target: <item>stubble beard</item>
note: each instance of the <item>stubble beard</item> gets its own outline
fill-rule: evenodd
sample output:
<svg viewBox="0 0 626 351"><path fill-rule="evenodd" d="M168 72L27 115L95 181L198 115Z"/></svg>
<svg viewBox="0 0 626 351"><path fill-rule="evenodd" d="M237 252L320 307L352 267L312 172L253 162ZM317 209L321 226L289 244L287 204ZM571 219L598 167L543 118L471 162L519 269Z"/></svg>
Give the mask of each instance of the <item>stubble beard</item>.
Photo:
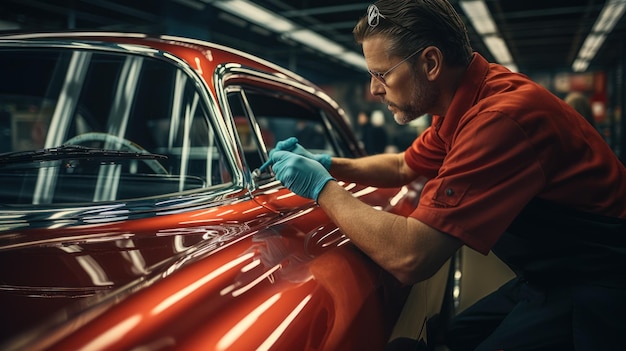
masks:
<svg viewBox="0 0 626 351"><path fill-rule="evenodd" d="M413 90L411 102L402 106L388 103L395 108L399 112L394 113L395 122L401 125L405 125L414 120L426 114L434 105L439 93L438 88L433 84L427 81L427 84L416 85L416 88Z"/></svg>

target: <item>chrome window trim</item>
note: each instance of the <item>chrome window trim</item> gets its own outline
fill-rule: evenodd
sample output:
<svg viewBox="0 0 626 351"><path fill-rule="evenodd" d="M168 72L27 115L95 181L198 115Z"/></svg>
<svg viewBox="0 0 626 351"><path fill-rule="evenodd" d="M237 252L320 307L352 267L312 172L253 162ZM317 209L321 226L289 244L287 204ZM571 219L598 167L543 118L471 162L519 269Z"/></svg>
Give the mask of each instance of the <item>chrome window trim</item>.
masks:
<svg viewBox="0 0 626 351"><path fill-rule="evenodd" d="M128 215L120 219L127 219L137 214L141 217L161 215L161 212L175 212L197 207L201 208L212 207L226 201L227 198L244 198L250 196L250 190L246 189L242 162L238 155L236 142L232 137L224 132L228 127L221 113L217 103L212 97L202 76L183 60L165 51L134 44L122 44L73 38L53 39L21 39L17 36L10 38L0 36L0 50L45 49L63 49L145 56L169 62L187 74L191 79L196 90L199 94L208 114L208 122L214 130L226 156L225 160L232 171L232 182L228 185L216 186L220 191L206 188L185 193L178 192L149 198L122 200L112 204L107 202L78 204L68 206L61 204L39 205L0 205L7 216L0 216L0 232L6 229L19 227L26 217L40 217L44 220L53 217L59 219L68 216L73 224L85 224L82 220L75 217L93 212L94 217L111 218L107 213L112 209L124 208ZM152 206L150 210L146 211L146 206Z"/></svg>
<svg viewBox="0 0 626 351"><path fill-rule="evenodd" d="M343 109L339 106L337 102L324 92L314 86L305 84L281 73L273 73L264 71L234 63L218 64L213 74L214 87L219 105L225 107L223 112L228 125L227 130L232 134L232 138L237 141L239 150L243 150L242 146L238 140L236 128L234 124L234 116L231 115L227 95L231 86L242 86L238 82L230 85L229 81L235 80L238 78L254 83L255 81L262 85L272 85L299 98L313 97L317 100L316 104L319 109L327 113L330 110L334 111L349 125L351 124ZM253 190L258 187L250 172L245 172L246 186ZM253 116L251 121L255 124L254 128L257 138L261 138L259 127ZM330 126L329 115L319 116L328 129ZM268 150L261 150L267 155ZM243 90L239 89L244 97ZM264 143L261 148L265 149Z"/></svg>

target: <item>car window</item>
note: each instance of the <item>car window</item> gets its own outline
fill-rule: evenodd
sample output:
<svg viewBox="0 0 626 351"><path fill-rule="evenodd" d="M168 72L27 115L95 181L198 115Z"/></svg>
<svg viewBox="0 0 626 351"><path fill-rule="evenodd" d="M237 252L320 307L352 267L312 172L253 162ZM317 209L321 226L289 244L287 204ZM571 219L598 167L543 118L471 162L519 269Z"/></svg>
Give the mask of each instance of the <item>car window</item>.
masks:
<svg viewBox="0 0 626 351"><path fill-rule="evenodd" d="M4 78L0 90L0 152L5 153L5 162L0 161L0 179L4 189L0 194L1 203L36 204L113 201L164 195L229 183L233 173L227 168L226 156L220 149L206 109L191 77L169 62L153 58L115 53L52 49L0 51L0 76ZM8 158L6 153L48 150L37 160ZM91 151L89 158L84 155L85 148L117 150L117 154Z"/></svg>
<svg viewBox="0 0 626 351"><path fill-rule="evenodd" d="M343 140L328 115L329 113L325 108L313 102L296 95L278 91L263 90L255 87L240 86L229 88L228 99L232 115L244 150L246 160L251 170L257 168L267 159L267 151L271 150L280 141L293 136L297 137L301 145L313 152L322 152L336 156L349 157L353 156L345 140Z"/></svg>

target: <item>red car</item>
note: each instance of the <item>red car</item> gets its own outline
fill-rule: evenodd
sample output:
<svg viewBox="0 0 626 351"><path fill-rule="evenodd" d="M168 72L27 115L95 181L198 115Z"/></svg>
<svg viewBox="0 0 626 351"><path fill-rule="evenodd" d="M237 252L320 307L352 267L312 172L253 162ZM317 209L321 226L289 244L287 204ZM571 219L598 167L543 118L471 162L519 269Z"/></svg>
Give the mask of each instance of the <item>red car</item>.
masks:
<svg viewBox="0 0 626 351"><path fill-rule="evenodd" d="M409 332L419 336L426 318L439 311L439 295L428 296L415 289L408 304L409 288L402 286L353 246L315 203L292 193L276 181L270 168L259 174L253 171L263 163L276 142L294 135L309 149L345 157L364 156L340 107L316 86L293 73L245 53L201 41L174 37L111 33L39 33L0 37L0 144L0 268L1 349L45 350L383 350L388 342ZM408 214L417 202L420 186L380 190L355 184L342 184L356 196L380 210Z"/></svg>

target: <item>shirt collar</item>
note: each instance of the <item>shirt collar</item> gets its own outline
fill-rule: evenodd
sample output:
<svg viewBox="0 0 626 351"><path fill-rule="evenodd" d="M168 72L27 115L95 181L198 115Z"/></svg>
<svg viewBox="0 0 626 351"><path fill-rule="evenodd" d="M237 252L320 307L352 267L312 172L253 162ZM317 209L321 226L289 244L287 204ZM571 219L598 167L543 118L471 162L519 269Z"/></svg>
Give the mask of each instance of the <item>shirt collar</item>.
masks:
<svg viewBox="0 0 626 351"><path fill-rule="evenodd" d="M447 142L454 133L461 118L476 102L482 89L489 69L489 63L484 57L477 53L474 53L472 60L461 80L445 116L441 116L437 127L438 135Z"/></svg>

